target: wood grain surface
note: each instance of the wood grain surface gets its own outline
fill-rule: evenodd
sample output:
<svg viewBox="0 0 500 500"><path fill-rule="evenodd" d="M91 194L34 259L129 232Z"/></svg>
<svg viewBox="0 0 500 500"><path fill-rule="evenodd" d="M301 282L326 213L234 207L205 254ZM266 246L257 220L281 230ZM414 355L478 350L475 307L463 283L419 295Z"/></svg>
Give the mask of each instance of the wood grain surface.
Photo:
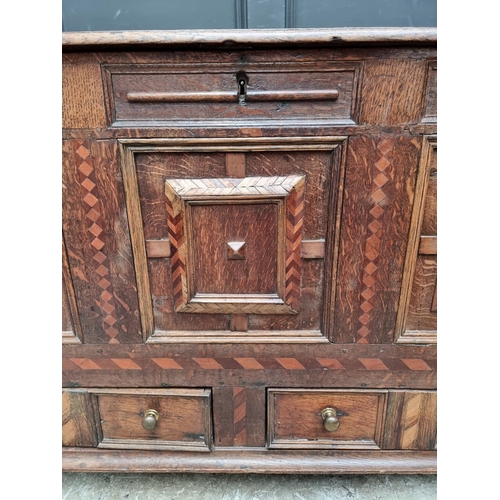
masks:
<svg viewBox="0 0 500 500"><path fill-rule="evenodd" d="M401 45L405 43L435 45L437 40L437 28L428 28L398 27L396 28L351 28L297 29L249 30L210 30L140 31L88 32L62 33L62 39L63 50L77 49L81 50L109 47L123 50L124 46L145 45L156 46L181 45L219 45L226 48L241 45L270 45L275 46L279 44L319 44L333 46L364 43Z"/></svg>
<svg viewBox="0 0 500 500"><path fill-rule="evenodd" d="M132 390L94 391L100 420L100 427L101 439L98 447L109 448L132 449L183 449L201 451L209 451L211 444L211 418L210 391L194 389L176 390ZM148 410L155 410L159 415L156 425L153 429L145 429L142 425L142 420Z"/></svg>
<svg viewBox="0 0 500 500"><path fill-rule="evenodd" d="M123 207L124 203L123 188L118 175L118 164L116 144L107 142L65 141L63 145L63 231L85 342L92 343L106 342L115 343L137 342L141 335L138 319L138 306L127 219Z"/></svg>
<svg viewBox="0 0 500 500"><path fill-rule="evenodd" d="M77 389L67 390L62 391L62 446L92 447L97 445L97 434L90 396L86 390Z"/></svg>
<svg viewBox="0 0 500 500"><path fill-rule="evenodd" d="M420 153L421 139L398 136L350 138L349 143L340 243L340 250L337 280L337 297L334 316L334 336L337 342L387 343L393 340L408 235L414 194L416 175Z"/></svg>
<svg viewBox="0 0 500 500"><path fill-rule="evenodd" d="M63 237L62 242L62 343L81 343L83 337L79 314L72 280L70 270L66 246Z"/></svg>
<svg viewBox="0 0 500 500"><path fill-rule="evenodd" d="M416 123L420 121L424 113L424 96L422 91L425 83L427 66L426 61L418 60L402 60L392 59L367 62L365 66L362 91L363 96L360 114L360 123L395 124Z"/></svg>
<svg viewBox="0 0 500 500"><path fill-rule="evenodd" d="M265 408L266 394L264 388L235 387L214 387L213 392L214 434L214 447L264 447L266 442L265 429Z"/></svg>
<svg viewBox="0 0 500 500"><path fill-rule="evenodd" d="M437 306L436 264L437 236L436 142L437 116L436 28L356 28L346 29L76 33L63 34L63 239L67 258L63 288L63 469L78 471L281 473L436 473L436 412L437 356L435 322ZM167 211L166 180L188 184L204 178L234 183L251 178L267 179L293 176L304 178L303 194L297 189L289 206L274 193L265 200L252 191L245 203L206 202L198 185L181 218L193 250L186 259L190 301L195 305L258 295L292 304L295 314L258 314L236 308L201 314L176 310L176 294L183 285L174 262L178 246ZM328 405L337 409L340 423L338 431L324 431L321 410ZM141 427L143 415L151 406L160 412L159 424L150 432ZM237 74L246 77L245 105L238 104Z"/></svg>
<svg viewBox="0 0 500 500"><path fill-rule="evenodd" d="M101 450L70 448L64 448L63 453L63 472L108 472L131 473L144 472L155 473L180 472L231 473L246 474L250 473L271 474L437 474L437 455L435 451L420 452L398 451L381 451L317 450L311 451L275 450L271 452L262 450L226 450L214 451L210 454L139 451Z"/></svg>
<svg viewBox="0 0 500 500"><path fill-rule="evenodd" d="M98 129L106 127L106 113L105 109L102 79L99 65L93 64L64 64L62 68L62 124L63 128L74 129Z"/></svg>
<svg viewBox="0 0 500 500"><path fill-rule="evenodd" d="M269 448L318 449L327 448L362 449L379 449L385 408L386 393L354 391L350 392L297 389L293 390L281 389L268 389L268 430ZM324 428L321 413L324 408L333 408L336 412L340 425L336 431L328 431Z"/></svg>
<svg viewBox="0 0 500 500"><path fill-rule="evenodd" d="M402 283L401 297L396 326L397 342L437 342L437 137L427 135L424 139L415 193L415 198Z"/></svg>
<svg viewBox="0 0 500 500"><path fill-rule="evenodd" d="M240 63L234 66L225 64L207 65L199 62L190 65L188 60L184 67L172 67L168 65L103 65L106 82L106 97L113 127L126 127L159 123L185 123L209 125L216 123L236 123L245 124L250 120L257 122L315 121L322 122L354 123L356 106L359 64L340 62L326 66L320 62L308 66L291 61L282 64L278 72L269 64L258 65L244 64L248 85L248 93L244 95L244 105L239 103L238 92L239 87L236 76L241 67Z"/></svg>
<svg viewBox="0 0 500 500"><path fill-rule="evenodd" d="M384 449L429 450L435 449L437 436L437 395L435 391L391 391L389 395L386 421L385 426L383 444Z"/></svg>

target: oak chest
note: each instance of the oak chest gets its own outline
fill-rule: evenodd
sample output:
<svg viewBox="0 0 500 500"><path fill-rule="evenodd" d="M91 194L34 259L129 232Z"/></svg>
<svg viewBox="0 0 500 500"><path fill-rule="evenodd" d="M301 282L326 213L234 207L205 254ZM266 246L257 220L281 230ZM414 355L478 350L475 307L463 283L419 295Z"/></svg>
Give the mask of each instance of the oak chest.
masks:
<svg viewBox="0 0 500 500"><path fill-rule="evenodd" d="M436 390L437 238L436 205L437 156L436 81L436 29L386 29L150 32L64 34L63 43L63 468L68 471L157 471L349 473L431 473L436 471Z"/></svg>

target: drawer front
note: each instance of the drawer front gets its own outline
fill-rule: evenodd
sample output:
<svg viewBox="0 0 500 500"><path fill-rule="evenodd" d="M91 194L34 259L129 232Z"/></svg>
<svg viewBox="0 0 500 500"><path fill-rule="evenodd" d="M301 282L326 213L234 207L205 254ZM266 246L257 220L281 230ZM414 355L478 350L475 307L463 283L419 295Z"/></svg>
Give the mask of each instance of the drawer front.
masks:
<svg viewBox="0 0 500 500"><path fill-rule="evenodd" d="M269 448L324 449L380 449L387 392L379 391L356 391L281 389L269 389L268 394L268 424ZM337 421L338 427L333 430L325 429L329 424L334 427Z"/></svg>
<svg viewBox="0 0 500 500"><path fill-rule="evenodd" d="M238 66L231 64L182 66L162 65L105 65L104 70L109 110L113 126L158 126L158 122L186 122L205 125L232 122L260 121L281 123L287 120L302 120L353 124L355 119L356 92L359 63L347 63L340 65L296 64L282 63L277 70L276 65Z"/></svg>
<svg viewBox="0 0 500 500"><path fill-rule="evenodd" d="M100 423L100 441L98 447L103 448L168 450L210 451L212 439L211 412L211 394L210 390L193 389L163 390L125 389L123 390L94 390L94 395Z"/></svg>

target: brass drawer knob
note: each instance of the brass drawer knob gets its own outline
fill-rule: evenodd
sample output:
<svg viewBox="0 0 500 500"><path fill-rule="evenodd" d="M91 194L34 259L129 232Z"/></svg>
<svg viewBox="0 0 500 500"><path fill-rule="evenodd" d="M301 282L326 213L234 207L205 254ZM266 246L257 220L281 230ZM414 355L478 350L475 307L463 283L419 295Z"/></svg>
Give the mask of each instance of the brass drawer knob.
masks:
<svg viewBox="0 0 500 500"><path fill-rule="evenodd" d="M321 415L323 422L324 428L328 431L336 431L339 427L340 423L336 416L337 414L335 409L331 408L326 408L322 410Z"/></svg>
<svg viewBox="0 0 500 500"><path fill-rule="evenodd" d="M155 410L149 409L145 414L142 423L143 428L148 429L146 430L151 430L155 427L157 422L159 418L159 413Z"/></svg>

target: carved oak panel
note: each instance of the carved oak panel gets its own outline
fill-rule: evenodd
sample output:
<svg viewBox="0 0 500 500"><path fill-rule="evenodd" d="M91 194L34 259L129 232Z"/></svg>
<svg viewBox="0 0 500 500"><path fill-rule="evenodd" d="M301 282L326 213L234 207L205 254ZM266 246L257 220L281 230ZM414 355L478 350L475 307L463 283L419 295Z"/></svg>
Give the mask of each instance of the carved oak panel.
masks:
<svg viewBox="0 0 500 500"><path fill-rule="evenodd" d="M333 290L333 280L325 281L325 273L333 273L336 250L336 220L332 216L341 200L335 185L340 182L342 169L341 138L292 138L273 139L217 140L121 140L122 163L141 307L141 316L146 339L156 342L221 342L230 339L246 342L262 341L325 342L330 336L323 315L328 313Z"/></svg>
<svg viewBox="0 0 500 500"><path fill-rule="evenodd" d="M397 326L398 342L436 342L437 336L437 141L435 136L425 138L417 184L410 236L406 261Z"/></svg>

